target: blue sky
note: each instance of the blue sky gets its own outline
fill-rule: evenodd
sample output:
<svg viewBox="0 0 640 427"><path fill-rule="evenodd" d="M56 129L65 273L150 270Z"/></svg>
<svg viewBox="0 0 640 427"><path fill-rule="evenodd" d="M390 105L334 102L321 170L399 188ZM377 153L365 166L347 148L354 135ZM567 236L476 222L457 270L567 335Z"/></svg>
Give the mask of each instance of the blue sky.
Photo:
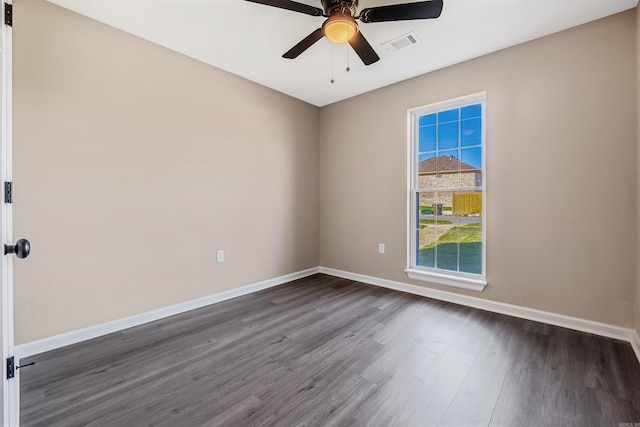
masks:
<svg viewBox="0 0 640 427"><path fill-rule="evenodd" d="M480 148L482 133L482 104L475 104L457 109L453 109L431 114L424 115L419 118L419 161L436 156L449 155L459 159L463 162L480 169L482 165L481 148Z"/></svg>

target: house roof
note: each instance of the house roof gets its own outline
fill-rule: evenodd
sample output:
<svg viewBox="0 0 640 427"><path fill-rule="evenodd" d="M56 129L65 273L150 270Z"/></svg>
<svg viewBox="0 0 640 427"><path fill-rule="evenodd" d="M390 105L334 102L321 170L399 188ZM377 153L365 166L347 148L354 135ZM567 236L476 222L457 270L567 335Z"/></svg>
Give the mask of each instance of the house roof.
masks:
<svg viewBox="0 0 640 427"><path fill-rule="evenodd" d="M424 160L419 163L419 174L456 173L459 171L464 172L479 172L479 169L467 164L452 156L445 155L437 157L434 157Z"/></svg>

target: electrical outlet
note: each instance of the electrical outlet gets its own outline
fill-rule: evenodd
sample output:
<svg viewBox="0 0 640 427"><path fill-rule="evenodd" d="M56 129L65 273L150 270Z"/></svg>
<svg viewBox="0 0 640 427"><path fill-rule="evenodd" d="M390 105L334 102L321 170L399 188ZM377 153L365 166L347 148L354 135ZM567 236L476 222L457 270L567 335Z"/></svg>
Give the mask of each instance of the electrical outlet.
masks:
<svg viewBox="0 0 640 427"><path fill-rule="evenodd" d="M224 262L224 250L218 250L216 253L216 261L220 263L220 262Z"/></svg>
<svg viewBox="0 0 640 427"><path fill-rule="evenodd" d="M379 243L378 250L379 254L384 254L385 252L385 244L383 243Z"/></svg>

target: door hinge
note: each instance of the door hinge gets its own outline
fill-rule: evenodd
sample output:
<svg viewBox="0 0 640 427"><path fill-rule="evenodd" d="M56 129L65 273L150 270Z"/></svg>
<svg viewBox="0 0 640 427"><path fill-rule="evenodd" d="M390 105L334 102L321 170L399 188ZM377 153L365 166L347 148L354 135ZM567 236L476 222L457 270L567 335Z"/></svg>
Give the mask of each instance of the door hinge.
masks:
<svg viewBox="0 0 640 427"><path fill-rule="evenodd" d="M15 367L14 358L13 356L11 357L6 359L6 379L10 379L14 378L15 374Z"/></svg>
<svg viewBox="0 0 640 427"><path fill-rule="evenodd" d="M12 182L5 182L4 185L4 202L7 203L12 203Z"/></svg>
<svg viewBox="0 0 640 427"><path fill-rule="evenodd" d="M6 373L7 371L6 379L11 379L15 377L15 374L16 370L22 368L35 365L35 362L28 363L24 365L19 366L15 366L14 358L13 356L11 357L6 359Z"/></svg>
<svg viewBox="0 0 640 427"><path fill-rule="evenodd" d="M5 1L4 6L4 24L12 27L12 16L13 18L12 9L12 4L6 3Z"/></svg>

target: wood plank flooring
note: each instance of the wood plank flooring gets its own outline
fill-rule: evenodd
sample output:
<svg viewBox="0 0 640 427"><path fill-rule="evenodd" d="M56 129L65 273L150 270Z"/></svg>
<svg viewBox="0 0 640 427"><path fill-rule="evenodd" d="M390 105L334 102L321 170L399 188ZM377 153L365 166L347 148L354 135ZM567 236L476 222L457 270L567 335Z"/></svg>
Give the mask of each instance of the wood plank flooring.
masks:
<svg viewBox="0 0 640 427"><path fill-rule="evenodd" d="M318 275L19 361L36 365L21 369L21 421L24 426L440 426L619 426L623 423L640 423L640 365L628 343L406 294L325 275Z"/></svg>

